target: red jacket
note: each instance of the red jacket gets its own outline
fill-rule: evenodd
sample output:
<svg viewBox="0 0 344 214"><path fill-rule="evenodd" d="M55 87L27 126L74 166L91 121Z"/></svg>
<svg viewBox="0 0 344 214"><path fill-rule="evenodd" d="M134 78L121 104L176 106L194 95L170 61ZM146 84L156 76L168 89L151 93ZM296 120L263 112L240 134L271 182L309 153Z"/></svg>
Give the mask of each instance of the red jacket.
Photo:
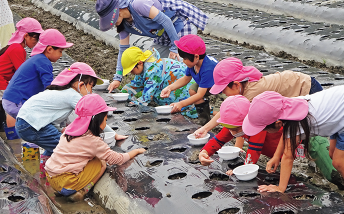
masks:
<svg viewBox="0 0 344 214"><path fill-rule="evenodd" d="M255 163L259 160L260 154L263 154L269 157L273 157L275 151L278 145L280 139L283 132L283 128L276 133L270 133L263 131L254 136L250 136L244 135L243 137L249 144L248 150L247 150L245 163ZM231 140L233 137L229 130L224 127L215 137L208 141L208 142L202 149L206 150L209 156L211 156L218 150L227 142Z"/></svg>
<svg viewBox="0 0 344 214"><path fill-rule="evenodd" d="M3 55L0 56L0 90L5 90L15 72L26 59L26 53L25 49L21 46L21 44L16 43L11 45L10 45Z"/></svg>

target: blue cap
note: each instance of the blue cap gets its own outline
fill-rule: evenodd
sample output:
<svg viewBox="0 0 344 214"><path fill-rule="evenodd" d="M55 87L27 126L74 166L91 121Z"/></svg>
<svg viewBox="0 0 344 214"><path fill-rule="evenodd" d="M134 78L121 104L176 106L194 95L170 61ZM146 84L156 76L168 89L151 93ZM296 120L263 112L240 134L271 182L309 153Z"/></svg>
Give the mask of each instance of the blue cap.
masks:
<svg viewBox="0 0 344 214"><path fill-rule="evenodd" d="M99 23L99 27L101 31L106 31L112 28L115 24L119 16L119 0L97 0L96 6L96 10L100 17Z"/></svg>

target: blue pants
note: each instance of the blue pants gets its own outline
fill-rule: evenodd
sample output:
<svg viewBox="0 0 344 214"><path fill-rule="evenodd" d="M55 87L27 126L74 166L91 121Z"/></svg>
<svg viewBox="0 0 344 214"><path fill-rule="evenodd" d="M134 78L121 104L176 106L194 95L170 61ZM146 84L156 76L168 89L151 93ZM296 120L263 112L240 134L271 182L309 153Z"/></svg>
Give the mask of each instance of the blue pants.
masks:
<svg viewBox="0 0 344 214"><path fill-rule="evenodd" d="M311 77L311 88L309 94L313 94L317 92L322 91L323 89L320 83L313 77Z"/></svg>
<svg viewBox="0 0 344 214"><path fill-rule="evenodd" d="M15 127L18 135L19 135L19 137L26 141L33 143L45 149L45 151L42 155L51 156L53 152L59 142L61 134L55 126L51 124L49 124L38 131L34 128L28 123L24 120L20 118L17 118Z"/></svg>

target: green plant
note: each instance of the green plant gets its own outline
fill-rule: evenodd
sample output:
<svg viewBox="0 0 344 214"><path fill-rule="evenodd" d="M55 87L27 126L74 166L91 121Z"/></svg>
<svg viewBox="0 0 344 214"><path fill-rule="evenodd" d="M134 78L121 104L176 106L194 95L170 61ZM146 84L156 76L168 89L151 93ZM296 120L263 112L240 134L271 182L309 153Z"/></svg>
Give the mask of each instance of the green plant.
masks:
<svg viewBox="0 0 344 214"><path fill-rule="evenodd" d="M137 98L141 97L142 95L142 91L138 92L135 96Z"/></svg>

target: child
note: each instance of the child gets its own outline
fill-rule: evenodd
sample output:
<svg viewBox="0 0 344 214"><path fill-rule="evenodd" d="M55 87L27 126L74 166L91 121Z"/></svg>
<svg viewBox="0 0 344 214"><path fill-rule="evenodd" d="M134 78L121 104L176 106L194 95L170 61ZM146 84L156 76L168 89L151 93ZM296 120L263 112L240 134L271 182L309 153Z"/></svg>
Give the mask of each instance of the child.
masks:
<svg viewBox="0 0 344 214"><path fill-rule="evenodd" d="M62 51L66 48L72 47L73 43L67 43L63 35L57 29L48 29L41 34L39 43L34 48L31 54L32 57L23 63L15 73L5 91L3 97L2 103L6 113L10 115L11 117L16 118L19 110L26 100L27 100L32 96L44 90L50 84L53 79L53 68L51 62L56 62L62 55Z"/></svg>
<svg viewBox="0 0 344 214"><path fill-rule="evenodd" d="M168 58L161 58L158 52L154 48L152 52L148 50L143 53L138 47L131 47L124 51L121 59L123 67L123 76L127 75L130 72L136 76L131 82L123 87L122 92L128 92L131 100L138 92L142 91L142 95L136 100L131 102L137 105L146 105L153 100L153 101L159 105L168 105L174 102L178 102L186 99L190 97L188 90L191 84L190 83L177 90L176 93L172 93L168 98L162 99L160 95L162 89L172 84L185 75L186 66L182 63ZM197 116L197 114L191 114L194 112L186 112L189 117Z"/></svg>
<svg viewBox="0 0 344 214"><path fill-rule="evenodd" d="M210 93L214 94L223 93L227 96L242 95L250 101L259 94L265 91L275 91L287 97L292 97L305 95L314 93L322 90L321 85L314 78L302 73L290 71L279 72L265 76L257 69L252 66L243 66L241 60L233 57L225 59L218 63L214 70L214 79L215 83L213 87L211 88ZM199 137L205 136L205 134L219 124L216 122L220 117L219 113L212 118L212 119L209 123L197 130L194 134Z"/></svg>
<svg viewBox="0 0 344 214"><path fill-rule="evenodd" d="M196 35L187 35L183 37L178 41L175 41L176 46L178 47L178 51L179 55L183 58L183 62L187 65L186 75L171 85L168 86L162 90L160 97L165 98L169 97L171 91L175 90L182 87L186 85L190 82L193 77L196 82L189 88L190 98L181 101L176 103L171 104L173 107L172 112L176 112L181 111L181 108L188 105L195 104L199 119L200 123L203 125L210 120L210 114L209 101L203 98L210 96L208 90L212 87L214 83L213 76L213 71L217 63L215 59L206 55L206 47L204 42L201 38Z"/></svg>
<svg viewBox="0 0 344 214"><path fill-rule="evenodd" d="M0 127L4 121L5 114L2 105L2 99L4 91L7 87L11 79L15 72L26 59L26 54L25 47L33 48L37 44L40 34L44 32L39 22L32 18L24 18L16 24L17 29L10 39L6 47L2 48L0 51L0 112L1 116ZM13 127L15 123L15 119L9 116L7 118L7 127Z"/></svg>
<svg viewBox="0 0 344 214"><path fill-rule="evenodd" d="M74 110L77 103L82 97L92 92L94 85L104 83L101 79L97 77L93 69L87 64L80 62L76 62L61 72L52 82L45 91L38 93L27 100L20 109L17 117L16 130L19 136L24 140L36 144L46 150L41 157L41 163L40 167L42 172L46 161L50 157L58 143L61 135L61 129L60 124L65 121L72 111ZM116 139L119 140L127 137L116 134ZM109 126L106 131L113 131ZM44 178L44 173L42 175Z"/></svg>
<svg viewBox="0 0 344 214"><path fill-rule="evenodd" d="M221 117L216 121L223 126L222 130L203 147L199 155L199 159L202 165L208 165L214 161L209 158L227 142L231 140L234 137L243 137L249 144L248 151L247 149L245 164L255 164L258 160L261 153L271 158L274 154L282 134L282 130L280 130L275 133L267 133L266 131L262 131L255 135L250 137L246 135L242 130L242 125L243 121L249 110L250 104L248 99L241 95L235 95L227 98L221 105L220 109ZM226 173L230 175L232 170L230 170ZM242 148L242 145L236 145L237 147Z"/></svg>
<svg viewBox="0 0 344 214"><path fill-rule="evenodd" d="M318 135L325 137L329 136L337 141L331 141L330 152L333 159L332 164L340 173L344 178L344 167L342 163L344 158L344 143L343 139L344 127L344 110L343 106L344 94L344 86L337 86L326 90L310 95L293 98L287 98L275 92L267 91L255 97L252 102L247 116L244 120L242 128L246 135L252 136L264 130L272 134L283 127L283 139L278 146L274 156L267 165L267 171L270 173L276 170L271 170L271 166L278 165L277 159L283 154L281 162L281 169L279 186L271 185L267 186L265 185L259 186L259 192L267 191L272 192L278 191L283 193L287 187L291 172L295 155L294 152L301 140L305 147L305 154L308 156L309 143L310 137Z"/></svg>
<svg viewBox="0 0 344 214"><path fill-rule="evenodd" d="M62 195L69 196L69 200L74 201L82 201L86 193L90 190L103 174L106 168L106 163L111 164L117 164L121 165L137 155L143 153L146 149L136 149L124 154L120 154L110 149L100 136L101 133L106 126L107 112L116 110L116 108L108 107L103 99L98 94L89 94L80 99L76 106L75 111L78 116L66 129L64 134L61 136L60 141L51 157L47 162L45 167L47 174L47 178L51 186Z"/></svg>

